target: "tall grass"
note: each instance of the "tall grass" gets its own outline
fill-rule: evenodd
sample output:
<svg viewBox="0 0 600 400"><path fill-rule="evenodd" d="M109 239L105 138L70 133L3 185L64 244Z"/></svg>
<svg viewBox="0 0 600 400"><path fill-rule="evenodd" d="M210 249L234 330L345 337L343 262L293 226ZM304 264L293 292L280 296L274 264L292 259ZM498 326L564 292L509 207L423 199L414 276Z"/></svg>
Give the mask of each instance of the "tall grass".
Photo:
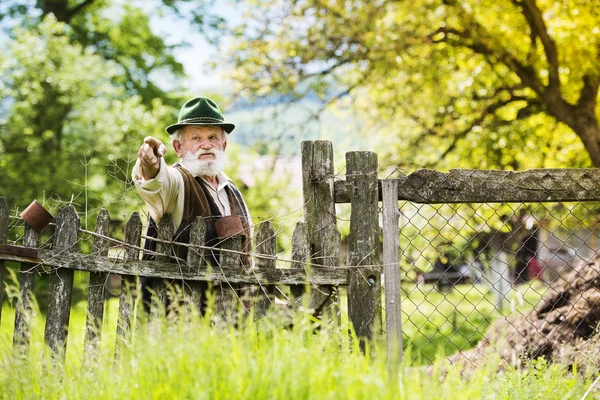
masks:
<svg viewBox="0 0 600 400"><path fill-rule="evenodd" d="M416 364L430 364L441 351L445 356L473 347L482 338L491 322L504 315L521 315L528 312L537 304L547 288L540 282L532 282L531 284L516 286L508 295L506 308L502 314L497 308L496 300L488 285L480 284L455 285L448 293L440 293L434 285L403 285L404 294L402 300L403 321L402 326L405 350L411 354Z"/></svg>
<svg viewBox="0 0 600 400"><path fill-rule="evenodd" d="M10 318L10 309L5 309L0 344L0 397L4 399L175 399L477 399L554 399L581 398L591 383L592 377L582 377L559 366L536 361L529 370L510 370L500 375L496 373L497 360L492 354L488 366L467 377L440 359L429 368L419 368L403 365L392 371L386 364L383 348L376 346L361 354L357 339L328 324L320 324L307 315L298 313L284 324L277 315L257 322L241 320L236 327L205 318L165 318L157 324L140 324L129 345L122 350L118 360L114 361L111 341L115 335L103 337L104 343L95 361L87 366L82 363L81 339L84 307L74 307L67 355L64 366L54 361L41 341L41 332L36 332L31 350L26 356L12 351L5 322ZM38 316L35 324L37 331L43 319Z"/></svg>

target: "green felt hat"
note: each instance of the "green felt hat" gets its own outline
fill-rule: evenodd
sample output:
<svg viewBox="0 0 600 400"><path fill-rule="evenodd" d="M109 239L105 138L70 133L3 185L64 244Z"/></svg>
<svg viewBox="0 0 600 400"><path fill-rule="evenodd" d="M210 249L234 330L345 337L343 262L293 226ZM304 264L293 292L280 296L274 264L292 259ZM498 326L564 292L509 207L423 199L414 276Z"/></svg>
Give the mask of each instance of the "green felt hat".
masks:
<svg viewBox="0 0 600 400"><path fill-rule="evenodd" d="M186 102L182 107L179 113L178 122L175 124L168 126L166 130L169 134L174 134L177 130L186 126L221 126L227 133L231 133L235 127L235 124L224 122L224 117L219 107L212 99L205 97L196 97Z"/></svg>

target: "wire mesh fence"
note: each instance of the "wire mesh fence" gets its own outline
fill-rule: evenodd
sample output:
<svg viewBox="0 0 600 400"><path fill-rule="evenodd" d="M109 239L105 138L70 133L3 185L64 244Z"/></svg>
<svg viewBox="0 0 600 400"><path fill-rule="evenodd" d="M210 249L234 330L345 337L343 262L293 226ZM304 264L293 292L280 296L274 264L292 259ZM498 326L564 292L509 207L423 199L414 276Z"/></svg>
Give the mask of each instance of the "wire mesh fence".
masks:
<svg viewBox="0 0 600 400"><path fill-rule="evenodd" d="M600 318L600 289L595 258L600 247L598 220L598 203L594 201L558 202L423 204L403 201L400 205L400 227L402 290L403 334L406 354L418 363L429 363L439 356L450 356L453 362L463 362L470 368L485 364L487 352L501 353L506 365L518 366L527 360L540 356L570 364L589 365L597 363L600 352L587 342L596 335Z"/></svg>

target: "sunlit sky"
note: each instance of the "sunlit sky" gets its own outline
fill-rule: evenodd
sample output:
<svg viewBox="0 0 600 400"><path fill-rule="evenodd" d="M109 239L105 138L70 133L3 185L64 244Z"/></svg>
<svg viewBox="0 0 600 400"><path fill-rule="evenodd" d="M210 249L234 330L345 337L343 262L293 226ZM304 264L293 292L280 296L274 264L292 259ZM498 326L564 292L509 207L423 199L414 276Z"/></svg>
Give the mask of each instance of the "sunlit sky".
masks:
<svg viewBox="0 0 600 400"><path fill-rule="evenodd" d="M189 88L191 92L202 91L216 91L225 90L227 84L221 77L219 71L211 71L207 63L217 55L217 50L215 46L211 45L199 31L197 27L191 25L172 15L166 15L160 16L152 12L154 9L153 2L134 0L135 4L147 10L151 18L152 29L157 35L164 38L167 44L171 45L185 42L189 45L174 49L174 54L177 60L182 63L189 78ZM217 14L225 18L228 22L237 24L241 19L239 8L232 7L229 0L216 0L212 10L218 10ZM168 82L163 82L168 88Z"/></svg>

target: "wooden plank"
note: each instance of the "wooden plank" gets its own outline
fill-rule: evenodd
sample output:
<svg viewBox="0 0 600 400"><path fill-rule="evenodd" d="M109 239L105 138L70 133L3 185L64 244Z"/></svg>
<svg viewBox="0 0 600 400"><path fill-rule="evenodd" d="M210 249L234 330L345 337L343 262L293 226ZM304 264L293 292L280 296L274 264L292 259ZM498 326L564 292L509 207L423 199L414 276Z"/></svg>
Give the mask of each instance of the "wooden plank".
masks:
<svg viewBox="0 0 600 400"><path fill-rule="evenodd" d="M315 266L334 267L340 265L340 254L341 238L337 226L336 210L333 191L335 174L334 169L333 148L330 141L303 141L302 146L302 174L303 184L304 218L307 225L308 241L310 245L310 254L311 274ZM314 309L332 311L339 322L340 307L336 299L340 298L336 295L329 296L330 304L322 304L320 293L332 293L337 292L337 288L330 287L326 288L313 287L307 306ZM309 280L314 286L315 282L309 275Z"/></svg>
<svg viewBox="0 0 600 400"><path fill-rule="evenodd" d="M15 313L15 320L13 340L13 347L18 349L24 356L28 353L31 337L32 300L36 268L34 263L21 263L19 278L20 293ZM25 226L23 245L29 248L37 248L39 245L39 233L34 230L27 222Z"/></svg>
<svg viewBox="0 0 600 400"><path fill-rule="evenodd" d="M333 193L334 182L333 157L333 149L330 141L303 141L302 146L302 172L303 182L304 216L308 229L308 239L311 246L311 258L313 265L338 266L339 262L340 234L337 229L336 212Z"/></svg>
<svg viewBox="0 0 600 400"><path fill-rule="evenodd" d="M395 372L397 365L402 362L402 324L401 301L401 274L399 262L400 255L399 224L399 214L397 195L398 191L397 187L398 183L394 180L382 180L383 202L383 251L385 303L386 327L386 351L388 366Z"/></svg>
<svg viewBox="0 0 600 400"><path fill-rule="evenodd" d="M308 227L306 223L302 221L299 221L294 230L292 237L292 252L291 256L293 263L294 261L293 267L298 268L305 268L307 263L310 262L310 245L308 239ZM298 298L302 296L307 287L307 283L300 285L290 285L290 291L294 298Z"/></svg>
<svg viewBox="0 0 600 400"><path fill-rule="evenodd" d="M26 246L12 245L4 244L0 244L0 253L5 254L10 254L19 256L35 258L38 254L37 248L31 248Z"/></svg>
<svg viewBox="0 0 600 400"><path fill-rule="evenodd" d="M189 241L191 246L188 250L187 259L188 264L192 271L200 273L200 269L207 267L204 248L192 246L204 246L207 227L203 217L199 216L195 218L190 230L190 239ZM186 303L191 306L194 313L204 314L206 298L206 294L209 286L204 282L198 281L186 281L185 289L187 293Z"/></svg>
<svg viewBox="0 0 600 400"><path fill-rule="evenodd" d="M117 335L115 349L115 358L118 358L121 346L128 340L132 329L133 313L133 308L137 294L136 286L136 279L134 275L139 275L130 272L129 268L125 267L119 273L121 276L121 290L119 302L119 310L117 328ZM137 262L139 258L142 224L140 216L138 212L133 212L125 228L125 245L131 245L125 248L125 260ZM97 258L93 258L100 261L104 258ZM96 271L101 271L101 269L92 269ZM112 271L102 271L106 273ZM153 261L148 263L152 265Z"/></svg>
<svg viewBox="0 0 600 400"><path fill-rule="evenodd" d="M255 264L258 270L276 269L276 234L270 221L263 221L258 225L254 239L255 245ZM275 294L276 287L272 285L266 286L261 283L255 300L255 315L264 315L272 301Z"/></svg>
<svg viewBox="0 0 600 400"><path fill-rule="evenodd" d="M348 264L350 268L348 292L348 313L356 334L364 347L364 340L372 340L374 330L381 327L380 297L381 291L381 272L379 250L379 226L377 186L377 155L372 152L348 152L346 156L347 183L351 198L350 233L348 237Z"/></svg>
<svg viewBox="0 0 600 400"><path fill-rule="evenodd" d="M108 279L108 274L101 272L90 272L88 288L87 314L86 317L86 331L84 341L84 362L88 362L97 351L101 338L101 331L104 312L105 284ZM96 219L96 224L95 233L92 250L93 255L99 257L106 257L108 254L108 249L109 241L103 237L109 237L110 217L107 209L102 209Z"/></svg>
<svg viewBox="0 0 600 400"><path fill-rule="evenodd" d="M159 240L156 247L157 254L156 261L161 262L168 262L174 254L172 245L168 243L173 240L174 232L174 228L171 215L165 214L162 218L157 227ZM154 319L164 315L168 300L168 287L167 282L163 279L154 279L152 286L153 292L151 303L151 317Z"/></svg>
<svg viewBox="0 0 600 400"><path fill-rule="evenodd" d="M0 197L0 245L6 244L8 236L8 222L9 212L7 202L5 197ZM2 307L4 299L4 290L5 263L3 260L0 260L0 326L2 319Z"/></svg>
<svg viewBox="0 0 600 400"><path fill-rule="evenodd" d="M348 271L346 267L332 267L312 266L309 278L305 268L279 268L272 270L257 271L251 275L237 268L225 266L214 269L210 266L192 267L184 263L163 263L130 259L126 260L113 258L98 258L91 255L81 254L68 254L40 249L38 258L30 258L6 254L0 254L0 259L11 261L36 263L50 267L75 269L85 271L103 272L160 278L199 281L228 281L232 283L269 284L300 285L304 284L308 281L315 285L348 285Z"/></svg>
<svg viewBox="0 0 600 400"><path fill-rule="evenodd" d="M597 201L600 197L600 169L572 169L535 169L519 172L510 171L454 169L447 173L423 169L397 179L398 183L398 199L417 203L432 204L465 203L499 203ZM335 203L350 203L350 193L345 181L335 181ZM378 198L381 199L381 191Z"/></svg>
<svg viewBox="0 0 600 400"><path fill-rule="evenodd" d="M50 274L48 309L46 317L45 334L45 339L48 345L60 361L64 361L66 349L71 302L74 272L72 269L64 268L56 268ZM62 210L56 219L56 231L53 245L53 249L57 252L67 254L76 252L79 227L79 218L74 207L69 205Z"/></svg>
<svg viewBox="0 0 600 400"><path fill-rule="evenodd" d="M275 257L276 253L276 236L272 225L270 221L263 221L258 226L255 236L255 241L256 245L255 252L255 265L260 269L272 269L276 268L276 261Z"/></svg>
<svg viewBox="0 0 600 400"><path fill-rule="evenodd" d="M223 239L220 244L220 259L219 263L220 267L227 267L235 269L242 269L241 255L242 249L242 244L243 236L234 236Z"/></svg>

